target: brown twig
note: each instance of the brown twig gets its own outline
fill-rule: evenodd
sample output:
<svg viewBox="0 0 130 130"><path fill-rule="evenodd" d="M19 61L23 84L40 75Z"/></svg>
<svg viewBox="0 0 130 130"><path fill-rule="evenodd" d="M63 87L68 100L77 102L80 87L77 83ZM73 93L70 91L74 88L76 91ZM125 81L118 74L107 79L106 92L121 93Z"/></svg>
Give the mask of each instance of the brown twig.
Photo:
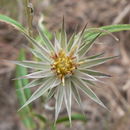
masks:
<svg viewBox="0 0 130 130"><path fill-rule="evenodd" d="M125 9L121 11L123 12L119 12L121 13L114 19L113 24L119 24L130 12L130 4L128 5L124 8Z"/></svg>

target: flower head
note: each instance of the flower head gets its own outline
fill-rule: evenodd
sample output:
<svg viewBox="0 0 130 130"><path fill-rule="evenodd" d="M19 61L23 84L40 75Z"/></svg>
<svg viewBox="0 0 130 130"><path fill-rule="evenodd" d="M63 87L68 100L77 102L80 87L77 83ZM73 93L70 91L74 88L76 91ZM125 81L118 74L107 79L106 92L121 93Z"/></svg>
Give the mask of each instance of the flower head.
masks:
<svg viewBox="0 0 130 130"><path fill-rule="evenodd" d="M36 86L40 86L38 88L23 106L22 108L26 106L30 103L38 98L47 92L48 94L48 99L55 97L55 120L57 120L62 104L63 100L65 102L69 118L70 122L71 120L71 108L72 96L73 96L77 103L82 107L82 106L80 97L78 89L82 91L93 100L102 106L106 108L105 106L95 94L88 86L95 85L95 81L98 81L97 76L98 78L103 77L109 77L109 75L93 70L90 69L90 68L103 63L113 58L113 57L102 58L102 53L100 54L95 55L87 57L86 54L94 43L94 42L101 34L102 33L97 33L93 39L87 40L83 39L86 32L86 27L79 33L78 34L74 33L70 38L69 40L68 40L64 27L64 23L63 21L62 29L59 35L58 35L54 37L54 43L51 42L43 32L39 28L39 33L41 37L42 41L38 42L31 37L24 33L24 34L30 41L34 47L34 49L30 48L29 49L34 55L40 59L39 61L12 61L15 63L22 66L33 69L36 71L34 72L24 76L20 77L21 78L33 79L29 84L24 87L25 88L31 88Z"/></svg>

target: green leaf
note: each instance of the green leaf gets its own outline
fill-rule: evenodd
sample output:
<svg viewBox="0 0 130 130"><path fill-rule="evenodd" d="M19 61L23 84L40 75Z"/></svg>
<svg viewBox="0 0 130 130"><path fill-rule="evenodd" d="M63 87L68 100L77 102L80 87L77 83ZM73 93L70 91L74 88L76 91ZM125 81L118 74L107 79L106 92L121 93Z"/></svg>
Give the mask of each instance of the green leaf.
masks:
<svg viewBox="0 0 130 130"><path fill-rule="evenodd" d="M74 121L81 121L86 122L88 120L83 116L85 115L74 113L76 114L73 114L71 115L71 119ZM59 124L60 123L69 122L69 117L68 116L64 116L66 117L59 118L56 123Z"/></svg>
<svg viewBox="0 0 130 130"><path fill-rule="evenodd" d="M99 29L103 29L108 31L111 32L117 32L130 30L130 24L120 24L116 25L111 25L99 27ZM20 31L25 31L26 29L18 22L7 16L0 14L0 21L3 22L4 22L11 25ZM84 37L86 39L90 39L94 38L97 34L98 33L100 32L96 31L98 32L91 31L93 32L87 32L86 30ZM103 35L107 35L108 33L107 32L105 33L105 32L101 34Z"/></svg>
<svg viewBox="0 0 130 130"><path fill-rule="evenodd" d="M26 29L18 22L12 19L11 18L4 15L0 15L0 21L3 22L4 22L12 26L16 29L23 33L24 36L31 42L33 46L37 47L42 53L48 56L48 51L44 48L45 47L40 44L38 44L36 40L29 36Z"/></svg>
<svg viewBox="0 0 130 130"><path fill-rule="evenodd" d="M57 130L57 128L55 124L53 124L49 127L51 127L51 130Z"/></svg>
<svg viewBox="0 0 130 130"><path fill-rule="evenodd" d="M117 25L112 25L104 26L97 28L89 28L92 29L100 29L108 31L108 32L102 32L102 33L101 37L103 35L108 35L108 33L109 32L118 32L128 30L130 30L130 24L121 24ZM20 31L24 33L25 36L25 33L28 39L29 37L27 36L27 32L25 28L18 22L14 20L7 16L0 14L0 21L3 22L4 22L11 25ZM85 32L83 33L85 33L84 38L86 40L90 40L96 37L99 32L100 32L102 31L89 31L89 32L87 31ZM31 39L30 39L33 43L35 41Z"/></svg>
<svg viewBox="0 0 130 130"><path fill-rule="evenodd" d="M0 21L3 22L4 22L11 25L17 29L21 31L25 31L25 28L18 22L14 20L7 16L0 14Z"/></svg>
<svg viewBox="0 0 130 130"><path fill-rule="evenodd" d="M26 85L28 84L28 80L26 79L19 79L21 80L17 80L16 79L15 84L16 89L19 89L19 91L16 91L18 100L21 107L25 102L26 102L29 97L30 97L31 93L29 89L23 90L22 88ZM26 107L21 111L19 113L22 120L26 127L30 130L32 130L35 126L35 122L32 120L31 115L31 106L28 106ZM23 67L17 65L16 68L16 77L22 76L27 74L27 69ZM24 49L23 51L21 48L20 53L18 60L25 60L25 56Z"/></svg>
<svg viewBox="0 0 130 130"><path fill-rule="evenodd" d="M112 25L104 26L97 28L100 29L105 30L109 32L117 32L130 30L130 24L120 24L116 25ZM90 40L96 37L96 35L101 31L89 31L91 32L86 31L84 37L85 40ZM107 35L109 34L106 32L102 32L102 35L100 36ZM95 28L89 28L92 29L97 29Z"/></svg>
<svg viewBox="0 0 130 130"><path fill-rule="evenodd" d="M42 116L44 115L38 114L37 114L32 115L38 118L38 119L44 123L48 122L47 121L46 117Z"/></svg>
<svg viewBox="0 0 130 130"><path fill-rule="evenodd" d="M37 120L37 124L40 130L45 130L47 128L45 127L49 127L47 126L48 124L49 120L47 120L47 119L44 115L40 113L41 114L34 113L33 116L35 119L39 119Z"/></svg>

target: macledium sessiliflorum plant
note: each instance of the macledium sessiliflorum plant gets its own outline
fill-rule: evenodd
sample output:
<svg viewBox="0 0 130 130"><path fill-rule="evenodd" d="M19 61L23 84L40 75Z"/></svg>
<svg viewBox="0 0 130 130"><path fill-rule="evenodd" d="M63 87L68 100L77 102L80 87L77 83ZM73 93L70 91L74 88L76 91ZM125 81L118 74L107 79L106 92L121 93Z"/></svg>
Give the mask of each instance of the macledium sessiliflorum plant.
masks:
<svg viewBox="0 0 130 130"><path fill-rule="evenodd" d="M33 48L29 48L29 49L36 57L40 59L39 61L12 61L13 63L29 68L36 70L34 72L24 76L20 77L21 78L33 79L30 83L25 86L24 88L31 88L36 86L40 86L38 88L27 101L22 107L21 109L23 108L41 96L45 93L48 93L48 99L55 98L55 121L57 120L62 104L63 100L65 103L68 114L70 122L71 120L71 107L72 97L75 97L74 98L79 105L82 106L81 103L79 92L79 90L83 91L86 95L96 102L102 106L106 108L105 106L92 90L88 87L91 85L95 85L94 81L98 81L97 77L109 77L109 75L93 70L90 68L96 66L105 62L115 57L111 57L103 58L101 54L96 55L87 57L86 54L92 46L93 45L95 40L101 35L101 33L97 34L98 35L94 38L88 41L84 41L84 35L86 30L86 26L80 33L74 33L68 40L64 27L64 21L62 27L60 34L54 37L54 43L51 42L43 32L39 29L39 33L41 37L42 41L43 44L39 43L31 37L25 34L28 39L29 39L33 46Z"/></svg>

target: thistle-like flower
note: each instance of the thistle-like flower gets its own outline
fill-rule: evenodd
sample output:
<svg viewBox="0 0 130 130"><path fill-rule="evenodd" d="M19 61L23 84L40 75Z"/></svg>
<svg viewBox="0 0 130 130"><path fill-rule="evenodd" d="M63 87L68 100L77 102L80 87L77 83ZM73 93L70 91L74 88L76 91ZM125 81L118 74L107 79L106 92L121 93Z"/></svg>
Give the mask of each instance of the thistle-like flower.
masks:
<svg viewBox="0 0 130 130"><path fill-rule="evenodd" d="M26 34L24 34L30 41L32 44L34 48L29 48L29 49L36 57L40 59L39 61L13 61L14 63L25 67L30 68L35 70L35 72L29 74L21 77L20 78L34 79L28 84L23 88L31 88L36 86L40 86L38 88L27 101L22 107L21 109L29 104L41 96L46 93L48 93L48 99L55 98L55 121L56 121L60 112L63 100L65 103L69 119L71 122L71 108L72 96L73 96L77 103L82 107L79 91L80 90L93 100L105 108L107 108L105 106L92 90L88 86L95 85L94 81L98 81L97 76L98 78L103 77L109 77L109 75L93 70L90 69L90 68L103 63L113 58L113 57L102 58L102 54L99 54L87 57L86 54L92 46L93 45L95 40L102 34L98 33L93 39L87 41L83 38L86 32L86 27L79 33L74 33L68 40L64 27L64 22L63 22L61 31L58 35L54 37L54 43L51 42L43 32L39 29L38 29L42 40L42 44L38 42L31 37Z"/></svg>

